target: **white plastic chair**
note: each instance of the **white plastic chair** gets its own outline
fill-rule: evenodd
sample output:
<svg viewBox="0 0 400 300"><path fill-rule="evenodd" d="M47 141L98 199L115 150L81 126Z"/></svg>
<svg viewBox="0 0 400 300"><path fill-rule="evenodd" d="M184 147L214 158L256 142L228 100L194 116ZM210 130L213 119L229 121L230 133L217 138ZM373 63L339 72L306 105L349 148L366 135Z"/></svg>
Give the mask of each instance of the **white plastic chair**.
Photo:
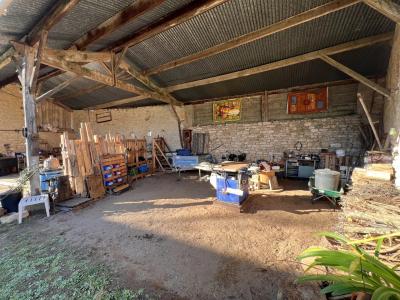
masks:
<svg viewBox="0 0 400 300"><path fill-rule="evenodd" d="M22 222L22 217L25 207L31 206L37 204L44 203L47 217L50 217L50 210L49 197L48 193L43 195L33 196L22 198L19 203L18 208L18 223L21 224Z"/></svg>

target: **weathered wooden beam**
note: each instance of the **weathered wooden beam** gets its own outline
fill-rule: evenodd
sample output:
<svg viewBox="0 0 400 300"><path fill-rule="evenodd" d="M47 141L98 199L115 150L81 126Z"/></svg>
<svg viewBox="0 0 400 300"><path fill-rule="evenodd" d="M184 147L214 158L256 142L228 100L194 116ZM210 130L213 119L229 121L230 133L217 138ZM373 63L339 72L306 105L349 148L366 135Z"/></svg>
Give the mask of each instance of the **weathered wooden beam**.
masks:
<svg viewBox="0 0 400 300"><path fill-rule="evenodd" d="M120 51L126 46L130 47L139 43L160 33L180 24L185 22L190 19L207 11L229 0L197 0L187 5L182 8L175 11L151 25L143 29L137 33L134 33L110 45L107 49L111 50L112 49L116 52Z"/></svg>
<svg viewBox="0 0 400 300"><path fill-rule="evenodd" d="M305 62L320 58L320 54L331 55L368 46L374 44L391 40L394 34L391 32L361 39L341 44L331 47L311 52L286 59L243 70L225 74L212 77L170 86L164 89L169 92L186 89L220 82L239 78L257 74Z"/></svg>
<svg viewBox="0 0 400 300"><path fill-rule="evenodd" d="M79 78L78 76L74 76L64 82L63 82L46 92L36 98L36 102L38 103L38 102L42 101L51 97L55 94L59 92L66 87Z"/></svg>
<svg viewBox="0 0 400 300"><path fill-rule="evenodd" d="M8 65L8 64L12 62L12 57L8 57L0 63L0 70L4 67Z"/></svg>
<svg viewBox="0 0 400 300"><path fill-rule="evenodd" d="M172 104L175 105L183 105L182 103L177 100L162 88L157 85L156 83L146 76L143 75L133 67L128 64L125 59L120 63L120 67L124 70L134 78L142 83L150 89L155 91L158 95L159 93L158 99L166 103Z"/></svg>
<svg viewBox="0 0 400 300"><path fill-rule="evenodd" d="M390 19L399 24L400 24L400 5L391 0L363 0L364 3L376 10Z"/></svg>
<svg viewBox="0 0 400 300"><path fill-rule="evenodd" d="M8 8L11 4L13 0L2 0L4 1L0 1L0 16L6 15L8 10Z"/></svg>
<svg viewBox="0 0 400 300"><path fill-rule="evenodd" d="M96 41L119 28L125 24L153 9L164 2L166 0L139 0L135 1L130 5L110 18L91 30L78 39L74 44L79 50L83 50L90 44Z"/></svg>
<svg viewBox="0 0 400 300"><path fill-rule="evenodd" d="M373 121L371 116L361 94L362 93L357 93L357 97L365 113L372 130L375 138L380 150L383 148Z"/></svg>
<svg viewBox="0 0 400 300"><path fill-rule="evenodd" d="M157 74L170 69L197 61L243 45L260 39L276 33L316 19L326 15L359 3L362 0L336 0L315 8L314 8L273 24L260 29L238 37L231 40L190 55L178 59L144 71L143 74L148 75Z"/></svg>
<svg viewBox="0 0 400 300"><path fill-rule="evenodd" d="M32 29L28 35L26 41L31 46L38 42L40 38L41 32L42 30L48 31L56 24L67 14L78 4L79 0L58 0L55 4L46 14Z"/></svg>
<svg viewBox="0 0 400 300"><path fill-rule="evenodd" d="M327 55L323 53L322 52L319 56L321 59L330 65L336 68L342 72L357 80L375 91L388 98L390 97L390 92L385 88L376 83L362 75L358 73L344 65L333 59Z"/></svg>
<svg viewBox="0 0 400 300"><path fill-rule="evenodd" d="M55 59L59 59L71 62L84 62L89 63L94 61L105 62L111 62L111 52L92 52L73 50L65 50L49 49L45 49L45 55Z"/></svg>

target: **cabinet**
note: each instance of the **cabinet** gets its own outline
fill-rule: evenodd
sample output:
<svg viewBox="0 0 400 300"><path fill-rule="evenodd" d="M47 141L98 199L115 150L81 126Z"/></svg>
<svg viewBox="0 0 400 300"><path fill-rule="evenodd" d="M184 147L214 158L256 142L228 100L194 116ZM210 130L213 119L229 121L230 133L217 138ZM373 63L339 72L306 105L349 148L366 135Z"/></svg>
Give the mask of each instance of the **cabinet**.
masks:
<svg viewBox="0 0 400 300"><path fill-rule="evenodd" d="M313 173L316 168L317 162L316 160L298 159L287 159L285 165L285 173L286 177L293 178L308 178L313 175Z"/></svg>

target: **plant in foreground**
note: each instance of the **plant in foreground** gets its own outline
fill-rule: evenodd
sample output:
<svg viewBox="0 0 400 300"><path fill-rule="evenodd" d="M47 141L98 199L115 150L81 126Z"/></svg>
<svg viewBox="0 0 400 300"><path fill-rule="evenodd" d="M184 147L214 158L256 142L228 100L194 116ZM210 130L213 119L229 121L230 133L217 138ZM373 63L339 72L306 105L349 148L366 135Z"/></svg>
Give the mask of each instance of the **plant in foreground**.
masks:
<svg viewBox="0 0 400 300"><path fill-rule="evenodd" d="M312 247L304 251L298 258L301 261L308 258L312 258L313 262L307 268L306 273L312 270L320 270L320 267L325 267L326 271L325 274L308 274L301 276L297 281L301 283L313 281L322 281L330 283L327 287L323 288L322 292L333 296L337 296L349 294L356 292L364 292L372 296L372 300L400 300L400 276L395 270L396 266L392 268L385 264L379 259L379 255L384 239L396 236L400 236L400 232L388 235L363 240L351 241L340 235L328 232L324 232L319 235L339 242L346 250L334 250L317 247ZM358 245L372 241L377 241L374 255L369 254Z"/></svg>

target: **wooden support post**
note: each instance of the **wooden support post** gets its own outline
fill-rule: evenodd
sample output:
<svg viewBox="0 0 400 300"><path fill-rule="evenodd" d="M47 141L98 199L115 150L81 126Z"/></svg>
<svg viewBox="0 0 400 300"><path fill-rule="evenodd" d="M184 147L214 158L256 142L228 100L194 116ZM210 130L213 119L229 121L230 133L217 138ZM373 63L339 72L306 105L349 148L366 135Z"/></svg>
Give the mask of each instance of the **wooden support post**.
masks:
<svg viewBox="0 0 400 300"><path fill-rule="evenodd" d="M366 105L365 104L363 99L361 93L358 93L357 96L363 108L368 120L378 145L380 150L383 148L379 138L379 136L376 129L370 114Z"/></svg>
<svg viewBox="0 0 400 300"><path fill-rule="evenodd" d="M35 92L32 88L36 85L35 72L40 65L39 46L38 44L33 47L25 47L22 59L22 64L20 68L20 77L22 88L25 127L24 134L26 141L26 151L27 167L32 170L38 167L39 163L39 151L38 134L36 122L36 115ZM34 174L30 179L30 195L36 195L40 192L39 187L39 174Z"/></svg>

